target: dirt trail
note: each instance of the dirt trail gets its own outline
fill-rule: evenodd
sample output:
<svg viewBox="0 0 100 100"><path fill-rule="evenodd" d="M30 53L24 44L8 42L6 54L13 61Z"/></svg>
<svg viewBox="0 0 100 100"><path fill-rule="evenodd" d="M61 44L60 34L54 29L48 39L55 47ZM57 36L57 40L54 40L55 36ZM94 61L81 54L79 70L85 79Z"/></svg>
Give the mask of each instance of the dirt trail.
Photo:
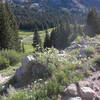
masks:
<svg viewBox="0 0 100 100"><path fill-rule="evenodd" d="M7 76L3 77L4 76L0 75L0 84L3 84L4 83L11 78L11 76Z"/></svg>

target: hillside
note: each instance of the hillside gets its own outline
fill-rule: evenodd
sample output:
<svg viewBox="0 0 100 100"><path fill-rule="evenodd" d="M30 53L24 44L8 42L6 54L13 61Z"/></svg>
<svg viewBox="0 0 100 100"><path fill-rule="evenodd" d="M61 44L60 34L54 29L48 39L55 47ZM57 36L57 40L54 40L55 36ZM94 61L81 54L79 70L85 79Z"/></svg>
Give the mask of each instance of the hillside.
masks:
<svg viewBox="0 0 100 100"><path fill-rule="evenodd" d="M0 100L36 100L37 96L39 99L37 100L91 100L94 98L94 94L96 94L96 98L99 98L100 94L100 83L99 85L100 79L100 66L99 68L100 62L100 47L99 40L100 42L100 37L99 35L92 38L88 37L78 37L69 47L62 51L59 51L53 48L48 51L42 52L44 53L39 53L33 54L23 58L22 62L16 66L12 66L9 68L0 71L0 84L3 88L0 88L0 93L2 93L1 90L3 89L4 93L7 88L8 88L9 84L12 84L15 88L19 88L20 87L20 89L15 89L11 86L8 90L9 95L6 97L0 97ZM80 95L76 88L76 84L77 82L80 86L83 95ZM49 62L47 62L47 59L49 59ZM20 64L22 66L19 68ZM21 88L22 87L26 88L25 89ZM100 100L98 99L93 99L96 100ZM37 61L35 64L35 60ZM31 84L29 83L34 82ZM48 64L48 65L45 64L49 63ZM14 77L11 76L14 75ZM10 80L10 81L7 80L11 79ZM28 86L25 85L29 84L28 85ZM49 72L48 70L49 67ZM33 79L34 76L34 81ZM86 90L83 89L85 88Z"/></svg>
<svg viewBox="0 0 100 100"><path fill-rule="evenodd" d="M100 100L100 14L96 8L91 8L95 6L99 9L99 5L100 1L99 0L95 0L95 2L91 0L32 0L34 1L28 0L7 0L9 3L3 0L0 0L0 100Z"/></svg>
<svg viewBox="0 0 100 100"><path fill-rule="evenodd" d="M34 7L41 6L41 5L46 6L56 7L62 9L63 10L65 8L69 8L73 10L81 12L79 11L83 11L88 8L95 7L100 10L100 5L99 7L100 1L100 0L8 0L6 1L11 1L12 3L12 1L16 3L30 3L31 1L31 4L34 4Z"/></svg>

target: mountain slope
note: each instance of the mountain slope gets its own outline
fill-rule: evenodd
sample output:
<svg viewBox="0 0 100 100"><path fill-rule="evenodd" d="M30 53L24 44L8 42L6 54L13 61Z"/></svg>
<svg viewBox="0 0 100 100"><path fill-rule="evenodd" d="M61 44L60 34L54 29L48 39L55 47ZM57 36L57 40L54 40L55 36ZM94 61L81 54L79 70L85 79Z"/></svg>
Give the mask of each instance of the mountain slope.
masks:
<svg viewBox="0 0 100 100"><path fill-rule="evenodd" d="M55 7L53 6L57 7L61 7L62 9L62 7L69 8L73 8L82 9L86 8L95 7L100 10L100 5L99 7L100 3L100 0L6 0L9 1L13 1L19 3L17 2L21 3L30 2L34 3L45 4L49 6L51 6Z"/></svg>

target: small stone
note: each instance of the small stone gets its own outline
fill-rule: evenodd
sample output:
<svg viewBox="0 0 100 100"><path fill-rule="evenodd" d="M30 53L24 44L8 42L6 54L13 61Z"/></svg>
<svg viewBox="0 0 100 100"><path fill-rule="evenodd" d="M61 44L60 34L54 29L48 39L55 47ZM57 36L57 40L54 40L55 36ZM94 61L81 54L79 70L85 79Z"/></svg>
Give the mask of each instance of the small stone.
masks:
<svg viewBox="0 0 100 100"><path fill-rule="evenodd" d="M96 72L96 69L92 67L90 67L90 71L91 70L94 72Z"/></svg>
<svg viewBox="0 0 100 100"><path fill-rule="evenodd" d="M78 95L77 88L75 84L72 84L68 86L65 90L65 92L70 94L72 96L77 96Z"/></svg>
<svg viewBox="0 0 100 100"><path fill-rule="evenodd" d="M99 80L100 80L100 76L96 79Z"/></svg>
<svg viewBox="0 0 100 100"><path fill-rule="evenodd" d="M98 86L94 86L94 90L97 92L100 90Z"/></svg>
<svg viewBox="0 0 100 100"><path fill-rule="evenodd" d="M87 87L91 84L87 81L80 81L79 84L80 87Z"/></svg>
<svg viewBox="0 0 100 100"><path fill-rule="evenodd" d="M26 66L28 64L32 61L35 60L34 56L32 55L28 55L30 56L25 57L22 62L22 66Z"/></svg>
<svg viewBox="0 0 100 100"><path fill-rule="evenodd" d="M94 99L96 100L100 100L100 96L99 96Z"/></svg>
<svg viewBox="0 0 100 100"><path fill-rule="evenodd" d="M95 78L91 79L94 81L97 79Z"/></svg>
<svg viewBox="0 0 100 100"><path fill-rule="evenodd" d="M72 97L68 98L68 100L82 100L82 98L80 97Z"/></svg>

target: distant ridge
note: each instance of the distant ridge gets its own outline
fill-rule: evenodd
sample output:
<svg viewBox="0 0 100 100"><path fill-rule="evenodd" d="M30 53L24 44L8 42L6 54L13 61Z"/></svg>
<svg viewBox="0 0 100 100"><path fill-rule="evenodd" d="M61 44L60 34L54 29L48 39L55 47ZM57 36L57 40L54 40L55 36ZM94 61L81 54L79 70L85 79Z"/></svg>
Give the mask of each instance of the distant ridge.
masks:
<svg viewBox="0 0 100 100"><path fill-rule="evenodd" d="M100 0L6 0L6 1L18 3L27 3L31 2L32 4L35 3L41 4L44 5L45 4L47 6L61 8L61 9L66 8L70 8L74 10L80 10L78 11L82 10L93 7L96 7L99 11L100 9Z"/></svg>

